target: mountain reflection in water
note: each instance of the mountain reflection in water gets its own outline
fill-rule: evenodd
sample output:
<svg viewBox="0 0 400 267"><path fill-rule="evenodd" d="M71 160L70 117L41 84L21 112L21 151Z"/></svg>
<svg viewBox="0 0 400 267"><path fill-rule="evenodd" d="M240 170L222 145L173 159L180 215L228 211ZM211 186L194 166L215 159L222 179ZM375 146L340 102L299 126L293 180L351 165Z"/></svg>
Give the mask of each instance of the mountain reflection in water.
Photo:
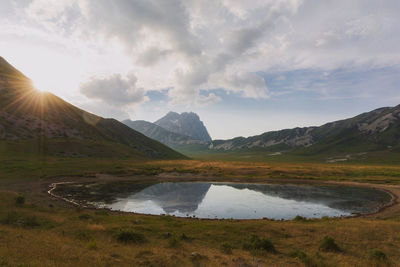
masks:
<svg viewBox="0 0 400 267"><path fill-rule="evenodd" d="M115 210L151 214L169 214L177 216L194 216L202 218L225 218L248 219L266 218L277 219L291 219L298 215L310 218L348 216L354 213L368 213L373 212L391 200L391 196L383 191L364 187L332 186L286 185L262 184L244 184L182 182L178 183L159 183L148 187L127 197L117 198L115 202L105 206Z"/></svg>

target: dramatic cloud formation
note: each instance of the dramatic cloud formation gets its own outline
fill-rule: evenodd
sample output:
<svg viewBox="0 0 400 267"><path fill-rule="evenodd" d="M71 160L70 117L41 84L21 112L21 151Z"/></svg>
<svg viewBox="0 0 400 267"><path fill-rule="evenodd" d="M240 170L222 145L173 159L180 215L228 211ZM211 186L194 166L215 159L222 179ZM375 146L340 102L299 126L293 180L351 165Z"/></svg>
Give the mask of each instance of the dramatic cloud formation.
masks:
<svg viewBox="0 0 400 267"><path fill-rule="evenodd" d="M250 1L236 0L114 0L10 0L0 4L0 50L40 85L76 103L93 107L95 102L85 105L83 95L91 100L105 102L126 114L126 108L152 102L148 92L162 92L170 106L203 107L207 105L229 105L227 96L234 96L243 100L265 101L266 106L283 95L289 97L303 92L303 97L310 97L309 92L313 92L313 97L326 98L342 98L346 95L395 99L394 93L379 96L379 83L390 86L400 67L400 25L398 21L400 2L396 0L379 1L371 0L254 0ZM370 76L362 77L347 75L354 72ZM40 62L42 67L31 66L31 62ZM346 84L346 91L338 89L340 84ZM135 78L129 77L128 73L135 73ZM382 75L390 80L381 80ZM110 116L119 116L115 111ZM109 77L94 79L90 77ZM54 79L48 79L50 73Z"/></svg>
<svg viewBox="0 0 400 267"><path fill-rule="evenodd" d="M82 94L91 99L95 99L104 101L104 102L117 107L122 106L127 106L135 104L141 103L147 100L144 89L136 87L137 78L131 74L126 78L122 78L118 73L107 78L93 78L81 86L80 91Z"/></svg>

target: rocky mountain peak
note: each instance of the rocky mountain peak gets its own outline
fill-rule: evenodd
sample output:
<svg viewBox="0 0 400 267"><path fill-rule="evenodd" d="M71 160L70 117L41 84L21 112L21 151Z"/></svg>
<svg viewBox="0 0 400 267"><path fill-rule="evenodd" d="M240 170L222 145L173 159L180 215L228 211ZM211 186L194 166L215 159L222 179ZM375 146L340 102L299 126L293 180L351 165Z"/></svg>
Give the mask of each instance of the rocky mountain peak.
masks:
<svg viewBox="0 0 400 267"><path fill-rule="evenodd" d="M188 136L197 140L205 141L207 142L212 140L206 128L201 120L197 114L192 112L185 112L180 114L171 111L163 117L155 122L155 124L169 131L183 135Z"/></svg>

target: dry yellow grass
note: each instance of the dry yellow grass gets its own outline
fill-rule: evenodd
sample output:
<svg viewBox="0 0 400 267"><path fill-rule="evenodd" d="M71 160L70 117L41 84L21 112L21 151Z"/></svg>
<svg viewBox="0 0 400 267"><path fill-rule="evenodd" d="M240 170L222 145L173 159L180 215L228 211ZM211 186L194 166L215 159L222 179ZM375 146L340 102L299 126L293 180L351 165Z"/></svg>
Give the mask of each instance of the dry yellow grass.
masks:
<svg viewBox="0 0 400 267"><path fill-rule="evenodd" d="M383 216L341 219L324 219L308 221L232 220L205 220L178 218L167 216L153 216L80 209L70 206L47 196L45 186L49 183L70 178L59 177L45 180L32 180L16 179L12 182L4 180L0 185L9 191L0 191L0 266L199 266L386 266L400 266L400 212L394 211ZM119 173L123 178L150 179L143 174L152 173L156 179L226 179L236 181L259 181L267 179L298 179L384 182L397 183L400 171L399 166L364 166L319 164L259 163L188 161L168 161L170 162L123 163ZM256 253L243 249L243 244L254 234L262 238L268 238L275 246L277 253ZM124 230L132 231L145 237L146 242L135 244L119 243L115 235ZM319 243L325 235L332 236L338 245L343 249L343 253L324 252L319 250ZM17 193L11 191L24 192L28 203L21 205L14 204ZM372 249L378 249L385 253L387 260L372 259ZM220 248L224 245L232 246L232 254L227 254ZM303 258L294 256L295 251L303 251L307 257ZM99 179L91 177L75 177L73 179ZM34 225L24 225L24 220ZM8 221L13 212L17 214ZM113 176L108 175L108 179L112 180ZM187 238L181 238L183 233Z"/></svg>

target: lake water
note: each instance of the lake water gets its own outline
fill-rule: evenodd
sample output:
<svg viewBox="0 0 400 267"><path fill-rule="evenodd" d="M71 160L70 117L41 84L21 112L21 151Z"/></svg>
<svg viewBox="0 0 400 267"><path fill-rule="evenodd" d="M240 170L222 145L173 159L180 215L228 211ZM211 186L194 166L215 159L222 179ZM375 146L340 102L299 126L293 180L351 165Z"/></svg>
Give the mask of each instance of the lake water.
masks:
<svg viewBox="0 0 400 267"><path fill-rule="evenodd" d="M362 214L375 212L381 207L391 201L391 197L386 191L363 187L337 186L284 185L268 184L205 183L195 182L179 182L177 183L162 183L141 187L130 194L126 192L122 195L118 196L110 203L95 203L99 206L121 211L156 215L167 214L182 217L188 217L228 219L258 219L262 218L277 219L292 219L298 215L308 218L320 218L326 216L331 217L350 216L356 213Z"/></svg>

